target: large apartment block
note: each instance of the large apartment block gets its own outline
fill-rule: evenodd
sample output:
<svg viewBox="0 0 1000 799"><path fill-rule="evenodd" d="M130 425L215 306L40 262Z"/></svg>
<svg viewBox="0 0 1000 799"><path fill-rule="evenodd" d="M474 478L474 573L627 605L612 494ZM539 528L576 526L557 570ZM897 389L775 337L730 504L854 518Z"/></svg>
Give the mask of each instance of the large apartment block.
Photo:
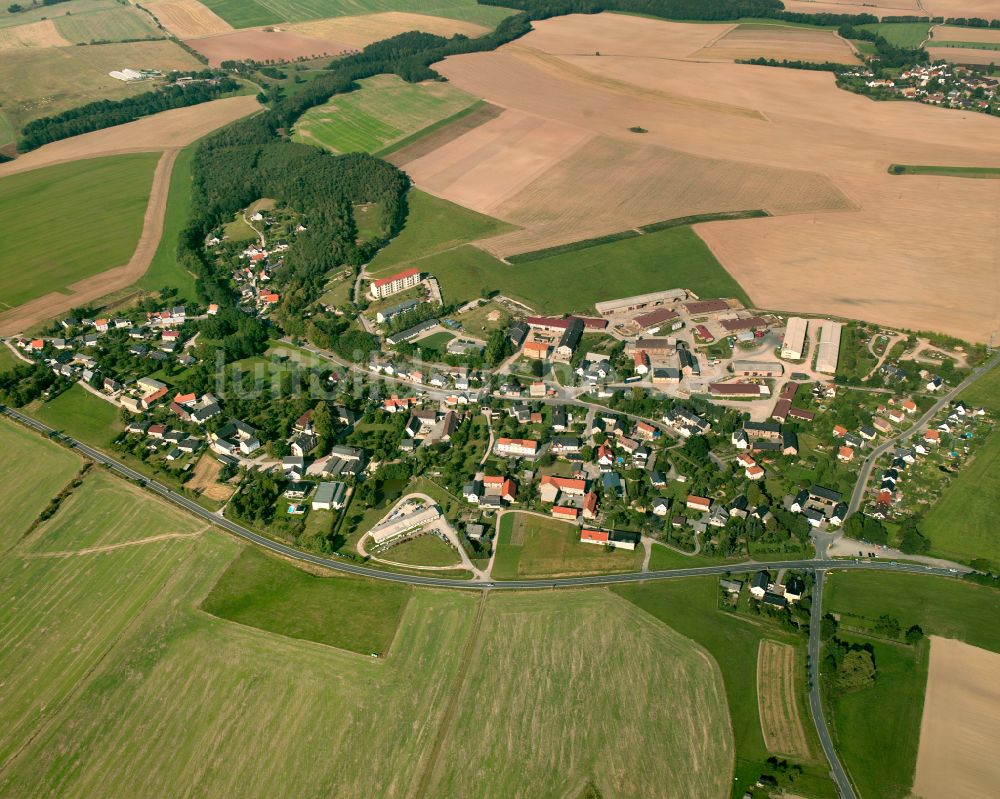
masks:
<svg viewBox="0 0 1000 799"><path fill-rule="evenodd" d="M421 283L423 278L420 270L416 268L410 268L399 273L373 281L370 287L370 294L375 299L383 299L416 286Z"/></svg>

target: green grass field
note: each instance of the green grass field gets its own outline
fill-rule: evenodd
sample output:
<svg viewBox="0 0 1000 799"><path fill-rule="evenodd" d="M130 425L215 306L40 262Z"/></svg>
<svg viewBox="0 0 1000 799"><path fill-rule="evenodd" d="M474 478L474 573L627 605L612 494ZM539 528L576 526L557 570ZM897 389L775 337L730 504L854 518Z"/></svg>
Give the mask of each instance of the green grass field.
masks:
<svg viewBox="0 0 1000 799"><path fill-rule="evenodd" d="M5 287L3 302L12 307L111 268L124 265L129 259L139 239L154 169L160 156L157 152L92 159L53 166L0 178L0 217L5 220L4 246L0 252L0 271Z"/></svg>
<svg viewBox="0 0 1000 799"><path fill-rule="evenodd" d="M996 366L960 394L958 398L975 407L983 407L995 412L1000 412L1000 366Z"/></svg>
<svg viewBox="0 0 1000 799"><path fill-rule="evenodd" d="M144 81L127 84L109 77L108 72L124 67L158 69L166 72L172 70L199 70L203 65L177 44L167 40L89 46L25 48L0 52L0 70L5 78L0 83L0 105L13 126L19 129L30 120L50 115L91 102L103 99L115 100L149 91L157 86L156 82ZM61 6L75 9L75 1Z"/></svg>
<svg viewBox="0 0 1000 799"><path fill-rule="evenodd" d="M458 564L460 560L456 551L436 535L428 534L406 540L379 555L383 559L398 563L419 566L453 566Z"/></svg>
<svg viewBox="0 0 1000 799"><path fill-rule="evenodd" d="M746 617L718 610L718 577L698 577L615 587L611 590L702 646L712 655L721 670L733 727L736 756L736 780L732 785L732 796L741 797L745 789L757 779L769 754L762 735L757 696L756 674L759 643L764 637L795 645L803 649L803 641L774 626L753 623ZM804 772L798 783L790 789L792 793L834 799L837 795L835 786L828 776L808 713L803 679L798 686L800 710L811 750L816 756L815 760L802 764ZM748 575L737 575L737 579L746 580Z"/></svg>
<svg viewBox="0 0 1000 799"><path fill-rule="evenodd" d="M76 12L59 17L55 22L58 32L66 39L75 44L85 44L94 41L123 41L146 38L163 38L163 32L156 28L148 16L130 7L121 5L105 10L97 10L85 13Z"/></svg>
<svg viewBox="0 0 1000 799"><path fill-rule="evenodd" d="M326 577L310 574L252 547L245 547L202 603L202 608L213 615L249 626L364 654L388 652L403 612L410 597L410 589L406 586L340 576Z"/></svg>
<svg viewBox="0 0 1000 799"><path fill-rule="evenodd" d="M124 427L120 419L118 408L113 404L93 395L77 385L73 386L49 402L42 403L30 409L31 415L51 427L93 446L106 448Z"/></svg>
<svg viewBox="0 0 1000 799"><path fill-rule="evenodd" d="M50 499L60 492L72 479L83 464L73 453L10 421L0 419L0 450L3 454L0 464L0 480L6 488L0 495L0 517L4 518L0 530L0 552L5 551L15 544L49 503Z"/></svg>
<svg viewBox="0 0 1000 799"><path fill-rule="evenodd" d="M546 313L592 312L594 304L606 298L609 269L613 269L615 293L625 296L682 286L703 297L736 297L749 306L750 301L743 289L724 269L690 227L678 227L517 265L507 265L480 249L466 244L413 262L436 277L448 302L460 302L482 296L491 291L498 291Z"/></svg>
<svg viewBox="0 0 1000 799"><path fill-rule="evenodd" d="M515 229L512 225L475 212L412 188L407 194L408 214L404 228L385 248L381 249L368 267L368 271L377 276L391 272L393 267L453 248L468 242L493 236Z"/></svg>
<svg viewBox="0 0 1000 799"><path fill-rule="evenodd" d="M995 428L985 442L979 442L973 459L951 482L923 520L921 529L931 542L931 554L960 562L968 563L977 558L984 558L990 561L993 569L1000 568L1000 529L996 525L995 512L1000 503L1000 429Z"/></svg>
<svg viewBox="0 0 1000 799"><path fill-rule="evenodd" d="M0 7L0 28L32 23L44 19L57 20L60 16L110 9L118 7L117 0L74 0L73 4L39 5L14 13L9 12L9 4ZM21 3L23 7L31 4Z"/></svg>
<svg viewBox="0 0 1000 799"><path fill-rule="evenodd" d="M440 331L414 342L417 347L438 350L443 350L449 342L455 338L454 334L444 331Z"/></svg>
<svg viewBox="0 0 1000 799"><path fill-rule="evenodd" d="M509 9L478 5L475 0L431 0L425 4L416 4L411 0L204 0L204 4L236 28L273 24L279 22L297 22L331 17L350 16L391 11L404 11L461 20L491 27L513 12Z"/></svg>
<svg viewBox="0 0 1000 799"><path fill-rule="evenodd" d="M5 146L15 141L16 135L15 129L4 114L0 112L0 147Z"/></svg>
<svg viewBox="0 0 1000 799"><path fill-rule="evenodd" d="M20 551L35 554L108 547L139 541L156 535L189 536L205 530L208 526L196 517L171 506L162 507L154 517L150 515L146 495L138 488L100 469L94 469L85 476L82 484L62 504L56 515L47 521L27 540Z"/></svg>
<svg viewBox="0 0 1000 799"><path fill-rule="evenodd" d="M172 170L162 235L156 252L146 272L135 285L149 291L157 291L166 287L175 289L179 299L191 301L197 297L194 276L180 265L177 256L179 236L190 215L192 183L191 164L197 144L192 144L179 153Z"/></svg>
<svg viewBox="0 0 1000 799"><path fill-rule="evenodd" d="M917 48L927 39L930 27L929 23L912 22L902 23L880 23L864 24L858 27L862 29L874 32L884 38L892 44L900 47Z"/></svg>
<svg viewBox="0 0 1000 799"><path fill-rule="evenodd" d="M915 767L928 662L928 643L926 639L916 647L847 634L845 638L872 644L878 673L874 687L833 699L830 719L841 758L863 796L908 797ZM949 578L886 574L836 573L829 576L824 604L825 611L862 617L855 621L842 615L841 628L847 625L861 626L885 613L898 619L903 630L918 623L925 633L961 640L973 645L1000 652L1000 627L995 623L1000 611L1000 591ZM871 724L872 707L879 708L880 724Z"/></svg>
<svg viewBox="0 0 1000 799"><path fill-rule="evenodd" d="M0 345L0 374L13 369L17 366L25 363L18 358L10 351L8 347L4 345Z"/></svg>
<svg viewBox="0 0 1000 799"><path fill-rule="evenodd" d="M474 653L460 694L458 712L446 735L426 796L477 799L500 797L580 797L589 782L605 797L718 797L727 793L733 761L733 741L719 672L700 647L608 591L590 590L535 595L507 594L489 596Z"/></svg>
<svg viewBox="0 0 1000 799"><path fill-rule="evenodd" d="M376 152L440 120L451 116L475 103L475 98L450 84L430 81L418 84L406 82L394 75L379 75L359 82L361 89L350 93L336 96L324 105L310 109L296 124L296 136L300 141L317 144L335 152Z"/></svg>
<svg viewBox="0 0 1000 799"><path fill-rule="evenodd" d="M962 167L919 165L909 165L891 164L888 171L893 175L927 175L976 179L1000 179L1000 168L984 167Z"/></svg>
<svg viewBox="0 0 1000 799"><path fill-rule="evenodd" d="M516 513L507 513L501 520L492 576L499 580L530 579L559 576L638 571L642 564L643 550L641 546L633 552L618 550L608 553L604 547L579 542L580 528L560 520Z"/></svg>

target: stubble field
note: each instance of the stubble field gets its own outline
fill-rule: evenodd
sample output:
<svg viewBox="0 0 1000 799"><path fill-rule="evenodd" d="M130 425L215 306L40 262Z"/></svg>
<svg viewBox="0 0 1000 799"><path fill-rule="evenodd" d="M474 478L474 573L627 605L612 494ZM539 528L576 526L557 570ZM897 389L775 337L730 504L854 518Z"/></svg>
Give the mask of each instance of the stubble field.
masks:
<svg viewBox="0 0 1000 799"><path fill-rule="evenodd" d="M447 166L474 165L466 182L456 184L454 200L482 209L527 187L565 159L566 168L583 148L579 141L597 135L701 158L726 159L749 177L755 169L787 170L826 183L841 201L834 210L811 207L772 218L717 222L695 227L722 263L763 307L838 314L916 329L932 328L981 342L1000 325L1000 245L986 220L999 214L1000 185L981 185L946 177L912 177L905 186L886 172L890 163L947 163L959 166L1000 166L995 143L999 122L990 117L948 112L913 103L880 103L836 89L831 75L752 66L684 60L683 38L690 33L692 43L706 42L702 26L605 14L563 17L535 23L536 31L499 51L449 58L437 67L456 86L530 119L541 119L536 128L574 131L574 136L545 163L520 154L531 151L524 140L516 142L517 158L495 181L469 141L508 115L473 131L409 166L419 187L433 181L430 190L451 200ZM568 186L567 198L590 194L598 207L604 195L579 182ZM929 206L937 208L935 226L918 221ZM666 179L661 186L664 196L684 188ZM442 168L419 170L436 157ZM655 31L664 31L664 45L651 40ZM515 144L512 131L498 147ZM638 125L648 132L633 135L628 128Z"/></svg>
<svg viewBox="0 0 1000 799"><path fill-rule="evenodd" d="M0 51L28 48L56 47L69 45L71 43L63 37L52 20L41 20L14 27L0 27Z"/></svg>
<svg viewBox="0 0 1000 799"><path fill-rule="evenodd" d="M822 63L829 62L848 64L856 64L860 62L851 46L834 31L775 25L746 24L737 26L712 42L706 47L691 54L691 58L715 60L737 60L761 57L775 59L799 60Z"/></svg>
<svg viewBox="0 0 1000 799"><path fill-rule="evenodd" d="M178 38L185 39L222 33L233 30L232 26L197 0L148 0L144 5L158 20L160 24Z"/></svg>
<svg viewBox="0 0 1000 799"><path fill-rule="evenodd" d="M933 28L931 37L928 44L932 46L935 41L947 41L1000 44L1000 29L990 28L972 28L956 26L940 25Z"/></svg>
<svg viewBox="0 0 1000 799"><path fill-rule="evenodd" d="M407 32L415 30L447 37L460 34L473 38L483 34L488 30L486 26L460 20L434 16L429 11L425 13L411 13L407 11L386 11L388 12L310 20L289 25L288 29L312 37L339 42L352 49L360 49L369 44Z"/></svg>
<svg viewBox="0 0 1000 799"><path fill-rule="evenodd" d="M1000 671L1000 654L949 639L932 636L930 644L930 661L913 793L921 797L952 797L956 799L972 799L991 795L1000 780L1000 762L995 755L1000 748L1000 690L995 677Z"/></svg>
<svg viewBox="0 0 1000 799"><path fill-rule="evenodd" d="M281 30L244 30L185 40L185 43L206 57L210 65L218 67L223 61L231 60L280 61L294 61L301 58L331 57L344 52L348 47L342 43L313 37L294 32Z"/></svg>
<svg viewBox="0 0 1000 799"><path fill-rule="evenodd" d="M757 668L757 687L762 729L765 742L770 751L807 760L810 754L797 700L796 683L796 652L793 646L768 639L760 641Z"/></svg>
<svg viewBox="0 0 1000 799"><path fill-rule="evenodd" d="M820 0L816 2L809 0L782 0L786 10L798 13L869 14L879 17L912 15L917 16L925 16L927 12L921 10L920 0L859 0L844 2L837 0ZM925 2L924 6L930 6L932 2Z"/></svg>

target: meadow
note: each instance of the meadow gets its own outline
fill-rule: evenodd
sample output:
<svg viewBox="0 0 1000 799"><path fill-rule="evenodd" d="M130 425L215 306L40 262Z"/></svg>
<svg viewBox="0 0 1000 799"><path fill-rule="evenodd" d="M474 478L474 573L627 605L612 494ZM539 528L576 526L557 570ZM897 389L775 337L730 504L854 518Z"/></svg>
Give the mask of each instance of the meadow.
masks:
<svg viewBox="0 0 1000 799"><path fill-rule="evenodd" d="M972 459L950 483L922 521L920 530L931 540L931 554L967 564L980 557L988 560L994 569L1000 568L1000 535L997 530L995 515L1000 495L1000 429L994 428L985 442L979 444Z"/></svg>
<svg viewBox="0 0 1000 799"><path fill-rule="evenodd" d="M976 179L1000 179L1000 168L982 167L958 167L923 165L913 165L891 164L888 172L893 175L930 175L948 177L956 177Z"/></svg>
<svg viewBox="0 0 1000 799"><path fill-rule="evenodd" d="M0 552L8 550L26 533L31 524L47 506L51 498L60 492L72 479L82 465L80 459L69 451L8 420L0 420L0 451L4 452L0 464L0 479L6 488L0 495L0 516L4 521L0 528Z"/></svg>
<svg viewBox="0 0 1000 799"><path fill-rule="evenodd" d="M9 4L0 8L0 28L19 26L37 22L45 19L56 20L63 16L86 13L120 7L116 0L75 0L71 5L39 5L14 13L9 10Z"/></svg>
<svg viewBox="0 0 1000 799"><path fill-rule="evenodd" d="M733 760L733 742L719 671L702 648L605 590L548 593L544 598L526 594L490 595L465 677L454 697L458 711L444 735L423 795L438 797L581 797L588 783L605 797L691 796L726 797Z"/></svg>
<svg viewBox="0 0 1000 799"><path fill-rule="evenodd" d="M203 0L203 4L236 28L273 24L279 22L296 22L331 17L352 16L394 11L414 11L413 0ZM509 9L478 5L475 0L432 0L425 5L420 3L420 13L428 15L455 19L493 27L501 20L512 13Z"/></svg>
<svg viewBox="0 0 1000 799"><path fill-rule="evenodd" d="M960 394L958 398L975 407L983 407L995 412L1000 412L1000 366L997 366L981 377L971 386Z"/></svg>
<svg viewBox="0 0 1000 799"><path fill-rule="evenodd" d="M832 698L829 721L842 759L862 796L899 797L909 796L915 769L928 664L928 640L912 646L846 631L840 635L847 640L872 645L877 671L875 686L861 691ZM1000 651L1000 630L995 623L1000 607L1000 591L950 578L887 574L835 573L828 577L824 607L825 611L861 617L860 624L849 616L842 616L841 624L860 627L886 613L896 618L904 630L917 623L926 635L937 635L958 640L996 652ZM871 707L879 707L880 724L871 724Z"/></svg>
<svg viewBox="0 0 1000 799"><path fill-rule="evenodd" d="M548 577L637 571L641 566L644 551L641 546L631 553L624 550L606 551L605 547L579 542L580 528L564 521L515 512L506 514L500 521L497 548L492 575L497 580L530 579Z"/></svg>
<svg viewBox="0 0 1000 799"><path fill-rule="evenodd" d="M713 656L722 674L734 736L736 763L733 796L740 797L747 786L755 781L765 767L765 760L772 754L766 747L761 729L756 680L758 653L761 641L771 639L795 645L804 653L804 640L792 636L776 625L748 623L747 618L718 610L719 580L713 576L616 586L612 591L702 646ZM803 775L789 789L793 794L836 799L837 793L824 760L803 762ZM804 679L799 678L796 683L797 699L802 714L808 713ZM810 751L820 752L812 722L803 714ZM747 575L736 575L745 580Z"/></svg>
<svg viewBox="0 0 1000 799"><path fill-rule="evenodd" d="M390 268L456 247L461 244L499 234L514 229L511 225L467 209L445 200L412 188L407 195L408 211L405 225L398 235L379 251L368 267L368 271L377 276L390 273Z"/></svg>
<svg viewBox="0 0 1000 799"><path fill-rule="evenodd" d="M311 109L296 123L296 134L300 141L318 144L334 152L376 152L434 123L447 118L475 103L475 98L447 83L427 82L416 84L406 82L394 75L381 75L360 81L360 89L350 93L336 96L325 104Z"/></svg>
<svg viewBox="0 0 1000 799"><path fill-rule="evenodd" d="M252 627L367 655L373 652L387 654L411 593L410 587L393 583L381 583L339 575L320 575L308 573L254 547L244 547L201 604L202 609L215 616Z"/></svg>
<svg viewBox="0 0 1000 799"><path fill-rule="evenodd" d="M99 468L87 473L82 482L61 505L56 515L45 522L18 548L18 554L49 554L67 551L96 550L134 544L151 537L176 538L195 535L207 529L207 525L195 517L169 505L159 508L155 516L150 515L148 496L138 488Z"/></svg>
<svg viewBox="0 0 1000 799"><path fill-rule="evenodd" d="M917 48L928 38L930 26L928 23L913 22L909 23L889 23L867 24L858 27L876 33L898 47Z"/></svg>
<svg viewBox="0 0 1000 799"><path fill-rule="evenodd" d="M541 313L591 312L594 304L608 297L608 279L613 270L615 296L626 296L681 286L703 297L735 297L748 306L751 302L744 290L721 266L710 251L688 225L599 245L583 250L553 256L515 265L507 265L477 247L463 245L414 261L415 265L437 277L448 303L469 300L496 291L525 303Z"/></svg>
<svg viewBox="0 0 1000 799"><path fill-rule="evenodd" d="M158 153L140 153L66 163L0 178L0 215L5 221L5 242L0 255L0 271L5 287L2 305L11 307L60 289L105 270L125 264L132 255L140 236Z"/></svg>
<svg viewBox="0 0 1000 799"><path fill-rule="evenodd" d="M103 99L117 100L127 96L149 91L157 85L153 80L127 84L109 77L108 72L124 67L169 70L198 70L202 64L173 41L159 40L86 46L34 48L7 51L0 54L0 67L5 75L0 85L0 103L11 123L18 129L32 119L51 115L87 103Z"/></svg>
<svg viewBox="0 0 1000 799"><path fill-rule="evenodd" d="M31 415L51 427L95 447L107 448L124 427L120 419L119 408L114 404L93 395L77 385L73 386L50 401L36 404L29 408Z"/></svg>
<svg viewBox="0 0 1000 799"><path fill-rule="evenodd" d="M192 180L191 165L196 145L189 145L178 154L172 170L161 238L156 251L144 275L136 282L137 286L148 291L158 291L164 288L176 289L178 299L192 301L197 297L194 276L180 265L177 256L179 237L189 217L191 204Z"/></svg>
<svg viewBox="0 0 1000 799"><path fill-rule="evenodd" d="M155 26L147 15L129 6L116 5L111 8L82 13L75 10L70 14L59 17L55 22L55 26L61 36L74 44L86 44L94 41L117 42L148 38L161 38L165 35Z"/></svg>

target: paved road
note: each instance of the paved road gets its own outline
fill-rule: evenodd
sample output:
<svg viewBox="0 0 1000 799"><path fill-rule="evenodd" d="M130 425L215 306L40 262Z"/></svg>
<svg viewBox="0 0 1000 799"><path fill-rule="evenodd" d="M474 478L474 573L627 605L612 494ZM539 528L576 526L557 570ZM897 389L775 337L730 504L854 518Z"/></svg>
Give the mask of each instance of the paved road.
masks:
<svg viewBox="0 0 1000 799"><path fill-rule="evenodd" d="M480 590L484 588L530 590L615 584L696 576L721 575L735 571L749 571L759 567L771 569L839 569L906 572L923 574L954 575L951 570L902 563L828 560L794 560L757 564L750 562L735 564L610 575L525 581L475 582L385 572L343 560L326 558L296 549L272 540L204 508L186 497L130 468L107 455L63 434L15 410L0 406L2 413L43 434L68 445L96 462L103 464L127 478L138 482L170 502L235 535L288 558L359 576L414 585L453 589Z"/></svg>
<svg viewBox="0 0 1000 799"><path fill-rule="evenodd" d="M831 767L831 775L837 784L841 799L855 799L856 796L850 781L838 757L825 720L821 696L820 682L821 640L820 633L822 614L823 585L825 574L825 569L815 569L815 583L812 596L808 650L809 664L809 699L813 718L821 745Z"/></svg>
<svg viewBox="0 0 1000 799"><path fill-rule="evenodd" d="M899 443L907 440L925 427L928 422L960 393L993 367L1000 363L1000 351L967 376L964 380L943 396L909 428L886 440L872 451L862 466L850 500L848 515L855 513L859 509L864 498L866 488L878 459L887 451Z"/></svg>

